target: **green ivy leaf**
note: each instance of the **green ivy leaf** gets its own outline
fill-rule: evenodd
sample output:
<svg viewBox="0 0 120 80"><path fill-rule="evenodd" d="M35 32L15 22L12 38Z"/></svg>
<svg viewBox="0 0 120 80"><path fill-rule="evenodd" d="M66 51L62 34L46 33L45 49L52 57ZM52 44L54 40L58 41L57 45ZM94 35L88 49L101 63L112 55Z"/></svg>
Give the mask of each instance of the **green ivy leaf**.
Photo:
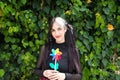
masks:
<svg viewBox="0 0 120 80"><path fill-rule="evenodd" d="M88 9L84 6L82 6L80 10L81 11L83 12L87 10Z"/></svg>
<svg viewBox="0 0 120 80"><path fill-rule="evenodd" d="M120 75L118 75L120 74L116 75L116 79L114 80L120 80Z"/></svg>
<svg viewBox="0 0 120 80"><path fill-rule="evenodd" d="M34 47L34 45L32 41L29 41L29 45L30 47Z"/></svg>
<svg viewBox="0 0 120 80"><path fill-rule="evenodd" d="M117 61L116 61L119 67L120 65L120 56L118 60L117 58Z"/></svg>
<svg viewBox="0 0 120 80"><path fill-rule="evenodd" d="M23 47L27 48L26 47L28 46L28 42L25 42L24 38L22 41Z"/></svg>
<svg viewBox="0 0 120 80"><path fill-rule="evenodd" d="M12 49L14 50L19 46L16 45L12 45Z"/></svg>
<svg viewBox="0 0 120 80"><path fill-rule="evenodd" d="M5 72L3 69L0 69L0 77L3 77Z"/></svg>
<svg viewBox="0 0 120 80"><path fill-rule="evenodd" d="M108 60L104 58L102 61L102 62L105 68L108 64Z"/></svg>
<svg viewBox="0 0 120 80"><path fill-rule="evenodd" d="M88 51L90 51L90 48L88 39L83 39L83 43L84 43Z"/></svg>
<svg viewBox="0 0 120 80"><path fill-rule="evenodd" d="M110 11L109 8L103 8L104 13L108 15L109 13L110 15Z"/></svg>
<svg viewBox="0 0 120 80"><path fill-rule="evenodd" d="M89 77L91 74L88 68L86 66L83 70L82 74L86 76L84 76L83 75L82 80L89 80Z"/></svg>
<svg viewBox="0 0 120 80"><path fill-rule="evenodd" d="M51 15L54 17L56 13L56 11L55 10L51 10Z"/></svg>
<svg viewBox="0 0 120 80"><path fill-rule="evenodd" d="M100 27L101 29L101 30L105 27L105 23L103 18L101 14L100 13L96 13L96 19L95 28L96 28Z"/></svg>
<svg viewBox="0 0 120 80"><path fill-rule="evenodd" d="M112 38L114 33L113 31L109 31L107 32L108 38L108 39Z"/></svg>
<svg viewBox="0 0 120 80"><path fill-rule="evenodd" d="M108 7L111 11L112 12L116 12L116 5L114 1L112 0L113 1L109 1Z"/></svg>
<svg viewBox="0 0 120 80"><path fill-rule="evenodd" d="M45 6L47 7L44 7L44 11L48 14L50 10L49 6Z"/></svg>
<svg viewBox="0 0 120 80"><path fill-rule="evenodd" d="M102 54L103 59L106 55L106 52L108 51L103 50L102 53Z"/></svg>
<svg viewBox="0 0 120 80"><path fill-rule="evenodd" d="M107 68L113 70L111 71L115 71L117 67L112 63L109 63L107 67Z"/></svg>
<svg viewBox="0 0 120 80"><path fill-rule="evenodd" d="M21 3L26 4L27 1L25 0L21 0Z"/></svg>
<svg viewBox="0 0 120 80"><path fill-rule="evenodd" d="M102 4L103 6L107 6L108 2L106 1L102 1Z"/></svg>
<svg viewBox="0 0 120 80"><path fill-rule="evenodd" d="M91 60L94 58L94 53L92 51L89 56Z"/></svg>
<svg viewBox="0 0 120 80"><path fill-rule="evenodd" d="M117 18L117 22L120 23L120 15L118 15Z"/></svg>
<svg viewBox="0 0 120 80"><path fill-rule="evenodd" d="M98 80L98 79L94 77L90 80Z"/></svg>

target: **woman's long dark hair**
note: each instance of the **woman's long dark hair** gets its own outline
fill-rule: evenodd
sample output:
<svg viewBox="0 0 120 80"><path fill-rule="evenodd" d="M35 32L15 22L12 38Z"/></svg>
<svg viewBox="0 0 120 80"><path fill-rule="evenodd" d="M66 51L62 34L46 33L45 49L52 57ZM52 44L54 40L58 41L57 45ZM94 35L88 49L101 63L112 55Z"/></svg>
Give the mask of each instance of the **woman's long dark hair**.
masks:
<svg viewBox="0 0 120 80"><path fill-rule="evenodd" d="M69 72L73 72L73 71L77 73L80 73L81 72L79 66L80 66L79 61L79 57L78 52L75 45L75 41L76 37L75 32L73 29L72 25L69 24L63 19L65 21L64 25L65 25L66 28L67 26L67 30L65 34L65 43L66 43L68 48L69 62ZM46 61L45 59L44 61L45 64L47 59L47 55L48 57L50 50L51 52L51 48L53 44L54 42L55 44L55 40L52 36L51 31L54 21L55 22L56 18L60 18L61 17L56 17L55 19L54 17L51 21L50 26L49 24L48 38L47 43L45 49L45 53L44 53ZM46 65L44 64L44 67L46 67Z"/></svg>

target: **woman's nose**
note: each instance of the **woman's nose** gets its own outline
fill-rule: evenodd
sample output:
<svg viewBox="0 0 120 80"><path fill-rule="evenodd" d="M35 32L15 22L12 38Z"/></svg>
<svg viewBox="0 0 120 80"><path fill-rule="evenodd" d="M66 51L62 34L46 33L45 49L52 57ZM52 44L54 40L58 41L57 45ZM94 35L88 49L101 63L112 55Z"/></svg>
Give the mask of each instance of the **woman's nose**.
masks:
<svg viewBox="0 0 120 80"><path fill-rule="evenodd" d="M59 32L57 31L56 30L55 35L59 35Z"/></svg>

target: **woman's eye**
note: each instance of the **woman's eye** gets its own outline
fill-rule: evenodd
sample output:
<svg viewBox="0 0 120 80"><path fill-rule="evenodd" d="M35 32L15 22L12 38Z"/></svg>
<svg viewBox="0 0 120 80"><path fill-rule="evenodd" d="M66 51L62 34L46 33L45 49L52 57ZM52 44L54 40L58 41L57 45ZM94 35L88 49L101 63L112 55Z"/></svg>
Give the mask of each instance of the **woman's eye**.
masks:
<svg viewBox="0 0 120 80"><path fill-rule="evenodd" d="M58 28L58 30L63 30L60 28Z"/></svg>
<svg viewBox="0 0 120 80"><path fill-rule="evenodd" d="M52 29L51 32L54 32L56 30Z"/></svg>
<svg viewBox="0 0 120 80"><path fill-rule="evenodd" d="M57 28L56 30L54 29L51 30L51 32L59 31L63 29L61 28Z"/></svg>

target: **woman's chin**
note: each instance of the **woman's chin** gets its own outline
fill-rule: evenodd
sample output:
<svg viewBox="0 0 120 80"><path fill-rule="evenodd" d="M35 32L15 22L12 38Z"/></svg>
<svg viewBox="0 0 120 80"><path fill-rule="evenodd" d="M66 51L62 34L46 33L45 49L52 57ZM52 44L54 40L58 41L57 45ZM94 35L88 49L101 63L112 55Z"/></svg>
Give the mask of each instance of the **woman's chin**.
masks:
<svg viewBox="0 0 120 80"><path fill-rule="evenodd" d="M61 40L56 40L56 43L63 43L65 41Z"/></svg>

